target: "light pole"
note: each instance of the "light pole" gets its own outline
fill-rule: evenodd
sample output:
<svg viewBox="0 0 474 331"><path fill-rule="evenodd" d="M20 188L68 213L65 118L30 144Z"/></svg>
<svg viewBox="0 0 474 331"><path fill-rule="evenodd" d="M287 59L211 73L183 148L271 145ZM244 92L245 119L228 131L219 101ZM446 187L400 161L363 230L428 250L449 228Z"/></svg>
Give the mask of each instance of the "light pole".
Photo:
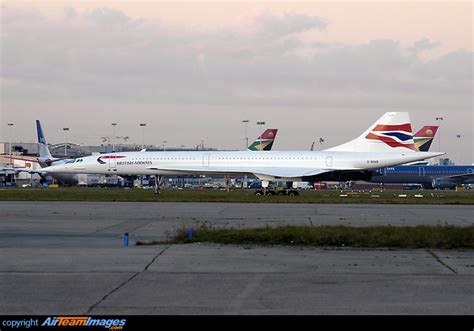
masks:
<svg viewBox="0 0 474 331"><path fill-rule="evenodd" d="M142 149L144 149L145 143L145 131L146 123L140 123L140 127L142 128Z"/></svg>
<svg viewBox="0 0 474 331"><path fill-rule="evenodd" d="M162 142L163 151L165 151L165 145L168 141L165 140L163 141Z"/></svg>
<svg viewBox="0 0 474 331"><path fill-rule="evenodd" d="M260 125L261 129L260 130L261 133L263 129L263 125L267 124L263 121L257 121L257 125ZM262 150L262 146L261 146L262 144L262 136L259 137L261 138L259 141L260 148L259 149L261 152ZM262 135L262 133L260 134Z"/></svg>
<svg viewBox="0 0 474 331"><path fill-rule="evenodd" d="M438 137L438 147L440 153L441 151L441 141L440 137L441 129L440 123L445 119L442 117L436 117L435 119L438 123L439 121L438 128L438 133L437 131ZM441 165L441 155L439 158L439 162Z"/></svg>
<svg viewBox="0 0 474 331"><path fill-rule="evenodd" d="M115 130L117 123L111 123L111 124L113 128L113 145L112 152L115 152L115 142L116 130Z"/></svg>
<svg viewBox="0 0 474 331"><path fill-rule="evenodd" d="M440 121L442 121L445 119L442 117L436 117L435 119L438 123L439 121L438 128L439 126L438 131L438 138L439 152L441 152L440 137L440 133L441 129L440 125Z"/></svg>
<svg viewBox="0 0 474 331"><path fill-rule="evenodd" d="M319 140L319 142L321 146L321 151L322 149L322 147L324 140L325 142L324 138L320 137Z"/></svg>
<svg viewBox="0 0 474 331"><path fill-rule="evenodd" d="M204 150L204 140L208 139L207 135L206 137L203 137L201 141L201 150Z"/></svg>
<svg viewBox="0 0 474 331"><path fill-rule="evenodd" d="M242 120L242 123L245 123L245 146L244 150L245 150L249 147L248 142L248 126L249 120Z"/></svg>
<svg viewBox="0 0 474 331"><path fill-rule="evenodd" d="M461 135L459 134L458 133L456 137L458 138L458 164L462 164L460 162L460 145Z"/></svg>
<svg viewBox="0 0 474 331"><path fill-rule="evenodd" d="M14 124L15 123L8 123L9 131L9 149L10 165L13 165L12 158L12 131Z"/></svg>
<svg viewBox="0 0 474 331"><path fill-rule="evenodd" d="M67 156L67 133L69 130L70 129L66 127L64 128L63 129L65 137L64 142L64 155Z"/></svg>

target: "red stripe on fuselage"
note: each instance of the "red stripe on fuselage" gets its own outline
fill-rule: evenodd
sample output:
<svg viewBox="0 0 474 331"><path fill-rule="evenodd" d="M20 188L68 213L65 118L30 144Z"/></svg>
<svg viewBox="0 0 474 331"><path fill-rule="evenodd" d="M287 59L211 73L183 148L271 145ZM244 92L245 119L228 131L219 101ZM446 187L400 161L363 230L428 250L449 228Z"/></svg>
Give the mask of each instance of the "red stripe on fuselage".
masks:
<svg viewBox="0 0 474 331"><path fill-rule="evenodd" d="M125 156L116 156L112 155L114 156L105 156L99 157L102 159L118 159L127 157Z"/></svg>

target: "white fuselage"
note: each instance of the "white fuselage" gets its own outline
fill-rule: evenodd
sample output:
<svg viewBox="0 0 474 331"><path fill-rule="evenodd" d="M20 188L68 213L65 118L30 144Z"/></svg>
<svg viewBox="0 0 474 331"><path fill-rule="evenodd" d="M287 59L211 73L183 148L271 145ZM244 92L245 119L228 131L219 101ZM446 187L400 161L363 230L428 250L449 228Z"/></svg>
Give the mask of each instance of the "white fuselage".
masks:
<svg viewBox="0 0 474 331"><path fill-rule="evenodd" d="M51 176L54 178L59 180L63 183L65 184L74 185L78 183L78 174L73 172L56 172ZM57 166L64 165L70 163L74 163L76 159L52 159L50 162L51 166ZM43 158L39 157L38 161L43 168L48 166L47 165L47 161Z"/></svg>
<svg viewBox="0 0 474 331"><path fill-rule="evenodd" d="M432 157L434 153L426 153L406 151L380 152L302 151L265 151L261 152L251 151L186 151L182 152L129 152L105 154L79 158L74 162L50 167L44 170L51 173L59 172L66 173L140 175L232 174L245 174L266 173L258 169L272 169L283 174L304 173L322 169L326 171L341 170L370 170L424 159ZM303 176L283 175L277 178L300 178ZM270 180L273 175L268 175Z"/></svg>

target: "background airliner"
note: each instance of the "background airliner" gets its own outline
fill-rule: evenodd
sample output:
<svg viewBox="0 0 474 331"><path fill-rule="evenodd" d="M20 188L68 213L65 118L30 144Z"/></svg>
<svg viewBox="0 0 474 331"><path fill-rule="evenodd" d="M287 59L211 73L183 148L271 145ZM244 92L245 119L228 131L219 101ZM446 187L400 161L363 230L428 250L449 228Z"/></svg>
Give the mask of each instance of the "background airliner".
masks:
<svg viewBox="0 0 474 331"><path fill-rule="evenodd" d="M68 158L54 158L51 154L45 138L41 124L39 120L36 120L36 124L38 143L38 153L39 151L38 161L41 167L55 166L69 163L73 163L76 159ZM54 178L59 180L65 184L78 184L78 174L70 173L54 173L56 174L51 174ZM44 181L44 174L43 176L44 171L45 170L38 171Z"/></svg>
<svg viewBox="0 0 474 331"><path fill-rule="evenodd" d="M360 136L344 144L322 151L218 151L214 152L202 151L172 152L135 152L113 153L76 159L74 163L55 165L42 169L49 173L87 173L133 175L195 175L199 174L212 175L254 175L262 180L262 186L267 187L270 180L295 181L306 181L366 179L371 177L371 171L378 168L422 160L445 154L442 153L417 152L415 148L409 116L407 112L391 112L385 114Z"/></svg>
<svg viewBox="0 0 474 331"><path fill-rule="evenodd" d="M420 129L414 136L414 140L416 149L420 151L428 152L434 138L438 129L438 126L430 125L429 126L425 126Z"/></svg>
<svg viewBox="0 0 474 331"><path fill-rule="evenodd" d="M54 158L51 154L46 141L42 128L40 121L36 120L37 135L38 141L38 148L39 154L38 161L42 167L53 165L57 165L62 164L74 162L75 159L71 158Z"/></svg>
<svg viewBox="0 0 474 331"><path fill-rule="evenodd" d="M388 167L377 169L375 176L369 181L375 183L394 184L392 183L403 184L413 184L411 183L421 184L425 188L451 189L464 184L474 184L474 166L462 165L443 166L433 165L421 166L413 165L406 165L404 166Z"/></svg>
<svg viewBox="0 0 474 331"><path fill-rule="evenodd" d="M278 129L266 129L253 143L248 146L248 150L253 151L267 151L271 150L278 131Z"/></svg>

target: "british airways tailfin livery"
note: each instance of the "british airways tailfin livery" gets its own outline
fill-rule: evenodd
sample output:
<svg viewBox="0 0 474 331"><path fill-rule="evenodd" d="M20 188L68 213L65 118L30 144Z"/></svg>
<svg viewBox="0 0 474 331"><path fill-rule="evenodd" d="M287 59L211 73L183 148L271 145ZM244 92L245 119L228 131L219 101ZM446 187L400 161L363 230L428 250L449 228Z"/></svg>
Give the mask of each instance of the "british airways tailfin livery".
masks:
<svg viewBox="0 0 474 331"><path fill-rule="evenodd" d="M334 151L373 152L383 152L404 151L408 152L417 150L415 148L411 125L408 113L404 112L390 112L385 114L362 134L358 137L344 144L324 150L327 151Z"/></svg>

